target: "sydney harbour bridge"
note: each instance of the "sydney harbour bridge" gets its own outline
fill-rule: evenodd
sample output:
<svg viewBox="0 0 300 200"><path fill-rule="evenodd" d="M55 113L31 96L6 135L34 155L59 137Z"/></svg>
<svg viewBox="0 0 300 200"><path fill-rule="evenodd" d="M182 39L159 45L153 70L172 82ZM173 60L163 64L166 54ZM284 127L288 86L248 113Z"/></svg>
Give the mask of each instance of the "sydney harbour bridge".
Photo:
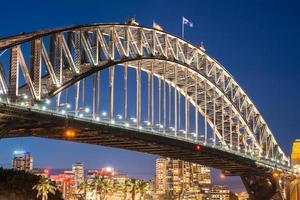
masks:
<svg viewBox="0 0 300 200"><path fill-rule="evenodd" d="M109 146L164 156L202 164L222 170L227 175L240 176L252 199L266 200L271 199L291 199L291 185L299 179L300 175L293 171L288 157L280 147L267 124L251 100L229 72L202 48L164 31L142 26L134 23L93 24L30 32L0 39L1 62L0 79L0 138L33 136Z"/></svg>

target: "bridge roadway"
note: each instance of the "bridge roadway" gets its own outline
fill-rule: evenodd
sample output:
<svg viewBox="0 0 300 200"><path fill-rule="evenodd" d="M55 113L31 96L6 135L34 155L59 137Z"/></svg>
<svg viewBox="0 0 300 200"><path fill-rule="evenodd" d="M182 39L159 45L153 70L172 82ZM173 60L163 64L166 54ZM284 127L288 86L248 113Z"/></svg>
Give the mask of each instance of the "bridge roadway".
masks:
<svg viewBox="0 0 300 200"><path fill-rule="evenodd" d="M281 171L289 172L289 167L278 165L277 167L265 160L255 160L258 158L253 158L244 154L239 154L228 149L226 150L217 146L200 144L200 151L196 150L197 144L191 139L187 139L169 134L145 129L139 129L135 127L126 126L118 123L112 124L107 121L102 120L98 121L72 115L67 115L51 111L46 111L36 107L27 107L16 105L1 103L0 106L1 119L0 124L3 125L1 134L6 135L3 137L18 137L31 136L72 141L76 142L107 146L163 156L179 159L204 165L215 168L220 169L233 175L244 176L242 175L265 176L270 175L275 168ZM65 133L67 127L74 129L75 133L75 137L67 137Z"/></svg>

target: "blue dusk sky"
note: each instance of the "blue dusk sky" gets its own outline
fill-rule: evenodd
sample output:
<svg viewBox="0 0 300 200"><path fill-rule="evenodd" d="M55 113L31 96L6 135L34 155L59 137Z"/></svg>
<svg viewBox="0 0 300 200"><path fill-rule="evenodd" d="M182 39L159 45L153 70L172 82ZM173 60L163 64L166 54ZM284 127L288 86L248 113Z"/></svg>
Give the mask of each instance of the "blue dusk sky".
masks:
<svg viewBox="0 0 300 200"><path fill-rule="evenodd" d="M219 61L234 77L253 101L261 113L286 154L290 154L293 140L300 137L300 89L300 23L299 2L295 1L283 0L224 1L220 0L205 1L199 0L179 1L169 0L152 0L146 1L128 0L124 1L76 0L69 1L63 0L40 1L42 0L11 1L3 0L0 5L1 14L0 27L0 37L41 29L60 27L70 25L100 22L124 22L130 17L134 16L141 25L152 26L153 19L160 24L165 30L179 36L181 32L181 21L183 15L194 23L193 29L186 27L185 38L196 45L203 41L208 53ZM12 152L17 149L23 149L32 153L34 157L34 165L38 167L63 168L69 168L73 162L84 162L87 168L100 168L107 165L114 166L119 172L127 172L133 176L150 178L155 174L155 160L156 156L99 146L36 138L0 139L0 165L7 167L11 165ZM237 179L230 179L235 183Z"/></svg>

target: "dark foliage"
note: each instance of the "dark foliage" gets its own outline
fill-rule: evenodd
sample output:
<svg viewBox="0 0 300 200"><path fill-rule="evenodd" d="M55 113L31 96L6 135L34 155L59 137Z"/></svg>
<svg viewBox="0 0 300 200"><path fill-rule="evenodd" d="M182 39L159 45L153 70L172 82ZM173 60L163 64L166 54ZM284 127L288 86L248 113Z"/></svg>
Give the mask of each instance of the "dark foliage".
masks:
<svg viewBox="0 0 300 200"><path fill-rule="evenodd" d="M37 194L37 191L32 189L32 187L38 183L40 178L39 176L23 171L18 171L11 169L6 169L0 168L0 199L8 199L12 197L13 195L16 200L27 199L25 200L38 199L36 198ZM55 195L49 194L48 196L48 200L62 200L62 195L60 191L56 190L56 194Z"/></svg>

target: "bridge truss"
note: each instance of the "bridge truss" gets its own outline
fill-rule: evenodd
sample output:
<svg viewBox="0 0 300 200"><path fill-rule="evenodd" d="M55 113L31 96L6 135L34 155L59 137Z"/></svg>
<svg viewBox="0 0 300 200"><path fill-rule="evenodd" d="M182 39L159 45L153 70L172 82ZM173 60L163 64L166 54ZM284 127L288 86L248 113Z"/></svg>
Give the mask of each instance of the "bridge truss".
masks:
<svg viewBox="0 0 300 200"><path fill-rule="evenodd" d="M86 109L85 95L92 95L91 113L90 117L94 120L101 120L100 84L101 70L108 68L109 72L108 84L109 88L107 117L110 122L115 122L114 106L119 100L114 99L114 83L116 66L123 66L123 112L122 119L124 126L129 125L128 112L128 99L127 90L128 68L134 68L136 75L136 114L133 125L139 128L143 127L143 121L146 121L146 128L164 133L168 132L176 137L188 139L204 144L209 144L257 158L280 164L286 165L290 162L277 143L266 123L251 100L225 68L201 49L171 34L146 27L120 24L94 24L90 25L51 30L34 32L6 38L0 40L0 49L7 52L3 56L9 58L1 71L0 83L2 95L2 99L8 102L28 106L37 104L42 105L50 102L56 105L50 107L56 111L77 116L83 115L80 111ZM142 104L141 100L144 95L146 96L147 115L146 119L142 119L141 108ZM92 75L92 88L90 93L86 91L86 80ZM204 131L200 133L199 122L199 115L204 118ZM142 86L141 75L146 74L146 87ZM190 104L195 111L193 117L190 113ZM189 126L193 120L194 127L193 132ZM71 97L69 90L73 90L74 95ZM65 102L62 102L62 96L66 96ZM153 99L157 92L158 100ZM211 133L208 129L209 125L212 129ZM68 108L74 102L72 109ZM148 91L141 91L142 87ZM159 84L154 84L156 80Z"/></svg>
<svg viewBox="0 0 300 200"><path fill-rule="evenodd" d="M4 113L1 120L2 131L7 137L14 136L20 136L30 129L31 124L21 124L9 123L9 108L25 113L30 109L34 112L58 116L64 118L66 122L70 119L87 120L95 124L102 123L127 129L132 129L139 132L147 132L207 147L219 150L230 155L246 158L267 168L285 170L290 171L289 159L283 152L269 128L254 104L239 85L225 68L202 49L166 32L142 26L129 24L93 24L33 32L0 39L0 49L3 53L1 60L3 65L0 71L0 78L1 108Z"/></svg>

